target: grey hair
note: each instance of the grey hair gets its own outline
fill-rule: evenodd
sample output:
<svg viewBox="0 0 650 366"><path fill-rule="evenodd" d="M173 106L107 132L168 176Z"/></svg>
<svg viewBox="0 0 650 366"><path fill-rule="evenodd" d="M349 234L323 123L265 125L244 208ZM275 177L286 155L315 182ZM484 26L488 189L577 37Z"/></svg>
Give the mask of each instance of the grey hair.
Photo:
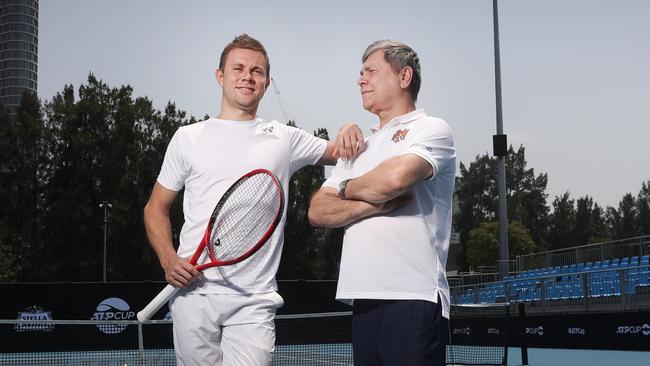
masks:
<svg viewBox="0 0 650 366"><path fill-rule="evenodd" d="M408 66L412 68L413 72L413 76L409 88L409 92L415 102L416 100L420 89L421 81L421 70L419 58L416 52L411 47L399 42L391 40L379 40L372 43L365 51L362 57L362 62L364 62L375 52L380 50L384 52L384 58L386 62L390 64L394 71L399 73L403 68Z"/></svg>

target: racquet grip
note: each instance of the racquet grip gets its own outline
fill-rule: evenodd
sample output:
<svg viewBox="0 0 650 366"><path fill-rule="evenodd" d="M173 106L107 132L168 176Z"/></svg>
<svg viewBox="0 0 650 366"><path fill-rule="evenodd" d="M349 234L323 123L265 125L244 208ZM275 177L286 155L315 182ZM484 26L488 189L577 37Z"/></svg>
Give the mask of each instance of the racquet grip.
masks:
<svg viewBox="0 0 650 366"><path fill-rule="evenodd" d="M137 317L138 321L142 322L148 320L176 293L179 289L169 284L143 309L137 313Z"/></svg>

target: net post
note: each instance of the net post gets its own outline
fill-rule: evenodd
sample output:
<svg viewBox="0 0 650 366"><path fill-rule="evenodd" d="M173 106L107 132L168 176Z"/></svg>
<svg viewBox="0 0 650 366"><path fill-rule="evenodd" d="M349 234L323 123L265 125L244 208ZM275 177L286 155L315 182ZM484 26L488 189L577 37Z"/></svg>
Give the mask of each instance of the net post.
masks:
<svg viewBox="0 0 650 366"><path fill-rule="evenodd" d="M138 329L138 339L139 357L140 365L144 366L146 363L144 354L143 335L142 323L137 323Z"/></svg>
<svg viewBox="0 0 650 366"><path fill-rule="evenodd" d="M519 302L518 306L519 318L520 322L521 342L520 346L521 350L521 355L522 365L528 365L528 354L525 331L525 302Z"/></svg>

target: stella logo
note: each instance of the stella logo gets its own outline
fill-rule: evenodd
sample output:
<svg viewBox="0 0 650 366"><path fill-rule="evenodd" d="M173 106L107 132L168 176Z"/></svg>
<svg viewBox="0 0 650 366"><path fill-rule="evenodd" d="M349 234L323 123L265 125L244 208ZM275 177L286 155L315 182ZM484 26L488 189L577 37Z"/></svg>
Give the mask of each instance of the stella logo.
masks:
<svg viewBox="0 0 650 366"><path fill-rule="evenodd" d="M394 135L392 137L392 141L395 143L397 143L405 139L406 136L409 130L407 129L401 130L396 131Z"/></svg>

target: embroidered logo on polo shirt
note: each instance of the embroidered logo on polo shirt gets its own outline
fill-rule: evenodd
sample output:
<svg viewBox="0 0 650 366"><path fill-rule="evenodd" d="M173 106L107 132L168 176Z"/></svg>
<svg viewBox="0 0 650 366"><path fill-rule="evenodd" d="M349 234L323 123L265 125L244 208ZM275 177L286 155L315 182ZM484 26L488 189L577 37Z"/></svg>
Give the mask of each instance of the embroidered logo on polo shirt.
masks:
<svg viewBox="0 0 650 366"><path fill-rule="evenodd" d="M431 153L432 151L433 153L433 148L432 146L419 143L415 143L410 146L411 147L420 148L425 150Z"/></svg>
<svg viewBox="0 0 650 366"><path fill-rule="evenodd" d="M401 130L396 131L394 135L392 137L392 141L395 143L397 143L405 139L406 136L409 130L407 129Z"/></svg>
<svg viewBox="0 0 650 366"><path fill-rule="evenodd" d="M256 135L260 135L275 136L277 132L277 128L274 128L274 125L270 123L263 123L265 124L261 124L256 127L255 132Z"/></svg>

